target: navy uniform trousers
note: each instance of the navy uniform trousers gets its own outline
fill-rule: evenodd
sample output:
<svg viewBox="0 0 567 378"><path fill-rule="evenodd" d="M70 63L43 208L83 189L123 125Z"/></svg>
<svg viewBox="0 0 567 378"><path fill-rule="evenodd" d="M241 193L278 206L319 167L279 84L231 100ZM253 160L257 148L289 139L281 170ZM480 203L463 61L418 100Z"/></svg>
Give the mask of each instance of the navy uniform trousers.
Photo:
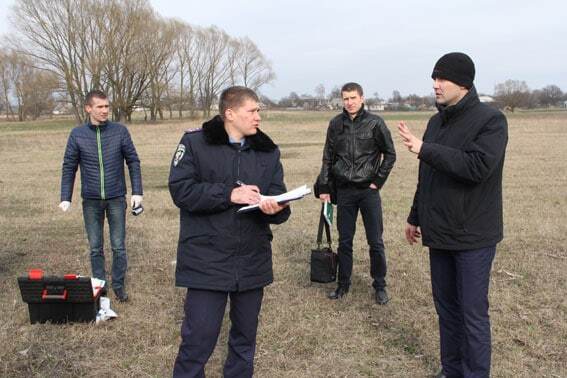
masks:
<svg viewBox="0 0 567 378"><path fill-rule="evenodd" d="M488 311L489 307L488 296L490 273L497 246L473 250L451 251L430 248L430 259L432 290L435 306L439 319L440 341L440 352L443 371L447 377L489 377L491 360L491 336L490 323Z"/></svg>
<svg viewBox="0 0 567 378"><path fill-rule="evenodd" d="M185 316L181 329L182 340L174 366L173 377L205 377L204 367L215 347L220 331L228 297L230 297L230 315L231 325L228 343L228 353L224 368L224 377L252 377L255 351L258 320L263 294L263 288L240 292L230 292L188 289L184 307Z"/></svg>

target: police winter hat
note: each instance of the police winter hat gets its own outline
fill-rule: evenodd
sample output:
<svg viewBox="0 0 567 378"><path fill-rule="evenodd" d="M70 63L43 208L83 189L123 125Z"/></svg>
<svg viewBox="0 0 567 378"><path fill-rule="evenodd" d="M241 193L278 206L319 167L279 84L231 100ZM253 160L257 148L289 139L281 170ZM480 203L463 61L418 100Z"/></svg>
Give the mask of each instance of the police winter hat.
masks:
<svg viewBox="0 0 567 378"><path fill-rule="evenodd" d="M439 59L435 65L431 76L433 79L438 78L444 79L469 89L473 86L473 82L475 75L475 67L471 58L466 54L458 52L453 52L444 55Z"/></svg>

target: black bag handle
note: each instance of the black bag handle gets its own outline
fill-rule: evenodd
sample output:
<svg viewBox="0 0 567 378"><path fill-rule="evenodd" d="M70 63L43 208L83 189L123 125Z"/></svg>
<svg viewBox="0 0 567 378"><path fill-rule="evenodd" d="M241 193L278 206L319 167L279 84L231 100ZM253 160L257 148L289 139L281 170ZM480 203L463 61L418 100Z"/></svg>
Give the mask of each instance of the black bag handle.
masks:
<svg viewBox="0 0 567 378"><path fill-rule="evenodd" d="M318 229L317 239L317 243L319 250L321 247L322 239L323 227L325 228L325 232L327 241L327 243L330 249L332 249L332 244L330 227L328 223L326 221L324 217L324 209L325 203L322 203Z"/></svg>

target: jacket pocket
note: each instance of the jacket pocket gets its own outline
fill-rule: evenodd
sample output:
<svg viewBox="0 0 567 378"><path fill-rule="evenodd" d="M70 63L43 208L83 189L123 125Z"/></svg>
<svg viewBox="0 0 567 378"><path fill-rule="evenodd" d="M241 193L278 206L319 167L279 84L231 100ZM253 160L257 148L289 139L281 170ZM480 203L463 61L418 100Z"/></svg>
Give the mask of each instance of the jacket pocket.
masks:
<svg viewBox="0 0 567 378"><path fill-rule="evenodd" d="M451 180L445 178L444 182L434 185L438 189L431 197L432 203L431 207L434 224L438 225L442 229L452 234L456 230L465 230L464 226L466 218L465 209L465 188Z"/></svg>
<svg viewBox="0 0 567 378"><path fill-rule="evenodd" d="M376 150L374 137L373 136L372 130L365 130L355 135L355 144L356 142L355 148L357 155L362 155L370 152Z"/></svg>

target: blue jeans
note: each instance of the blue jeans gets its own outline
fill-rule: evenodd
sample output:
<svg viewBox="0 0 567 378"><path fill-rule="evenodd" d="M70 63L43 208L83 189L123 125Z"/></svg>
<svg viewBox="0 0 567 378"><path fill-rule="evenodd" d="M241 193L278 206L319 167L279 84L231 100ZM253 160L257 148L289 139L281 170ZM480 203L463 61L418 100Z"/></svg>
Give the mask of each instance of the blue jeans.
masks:
<svg viewBox="0 0 567 378"><path fill-rule="evenodd" d="M337 194L337 227L339 235L338 258L339 271L338 276L339 286L350 287L353 262L353 240L355 235L358 212L362 215L370 257L370 272L373 279L373 286L376 290L384 288L386 284L385 278L387 269L384 246L382 237L383 231L383 224L381 202L379 191L371 188L354 188L350 187L344 188L339 187Z"/></svg>
<svg viewBox="0 0 567 378"><path fill-rule="evenodd" d="M490 377L491 353L491 337L488 294L492 263L495 256L496 246L472 250L449 251L430 248L430 259L432 290L435 306L439 320L441 361L445 375L450 378L464 377L469 378L486 378Z"/></svg>
<svg viewBox="0 0 567 378"><path fill-rule="evenodd" d="M125 246L125 228L126 210L127 206L125 197L119 197L107 200L101 200L83 199L83 213L84 221L89 243L92 274L95 278L106 280L104 250L103 252L104 240L103 235L105 214L108 220L110 235L111 248L113 253L112 264L112 287L114 290L123 289L127 266L127 258Z"/></svg>

